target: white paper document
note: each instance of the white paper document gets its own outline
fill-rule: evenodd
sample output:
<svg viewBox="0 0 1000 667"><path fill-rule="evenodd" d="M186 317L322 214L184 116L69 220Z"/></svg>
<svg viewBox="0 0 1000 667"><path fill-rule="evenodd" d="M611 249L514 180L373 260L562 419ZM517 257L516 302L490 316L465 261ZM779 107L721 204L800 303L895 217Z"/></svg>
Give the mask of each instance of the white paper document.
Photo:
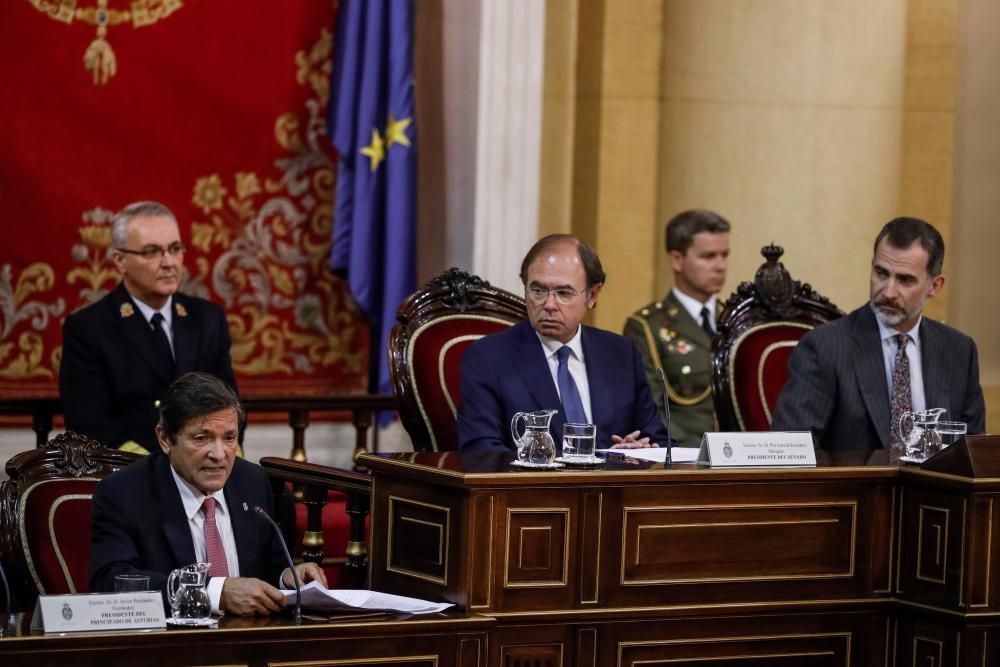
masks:
<svg viewBox="0 0 1000 667"><path fill-rule="evenodd" d="M622 455L626 457L638 459L653 462L666 463L667 448L663 447L656 448L622 449L602 449L597 451L601 452ZM677 463L689 463L696 462L699 448L680 447L674 446L671 451L672 455L672 462Z"/></svg>
<svg viewBox="0 0 1000 667"><path fill-rule="evenodd" d="M368 590L352 589L328 589L316 581L312 581L301 587L301 604L303 608L318 611L341 610L391 611L412 614L437 613L455 605L448 603L436 603L418 599ZM295 590L283 590L289 604L294 604L296 594Z"/></svg>

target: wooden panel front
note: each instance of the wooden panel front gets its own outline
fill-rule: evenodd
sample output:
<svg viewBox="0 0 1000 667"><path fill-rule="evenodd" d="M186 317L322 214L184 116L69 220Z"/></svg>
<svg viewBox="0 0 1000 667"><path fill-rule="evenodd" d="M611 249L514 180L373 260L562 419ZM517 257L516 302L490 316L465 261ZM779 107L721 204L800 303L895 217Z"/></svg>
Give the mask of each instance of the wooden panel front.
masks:
<svg viewBox="0 0 1000 667"><path fill-rule="evenodd" d="M893 499L890 485L857 483L789 484L732 483L723 485L666 485L654 488L638 486L621 489L619 496L607 493L605 507L618 507L617 518L608 520L603 533L602 561L614 566L614 571L602 576L602 603L617 606L685 607L713 603L743 604L800 600L809 602L888 597L889 561L888 539Z"/></svg>
<svg viewBox="0 0 1000 667"><path fill-rule="evenodd" d="M833 503L708 505L645 508L625 507L623 513L624 529L621 566L621 583L626 586L656 583L688 583L819 577L850 577L854 570L854 538L856 534L856 502Z"/></svg>
<svg viewBox="0 0 1000 667"><path fill-rule="evenodd" d="M901 495L899 574L897 593L905 595L908 600L946 609L965 609L968 603L963 584L965 576L966 521L967 501L962 495L929 489L909 487L903 487ZM976 585L976 597L981 598L985 593Z"/></svg>

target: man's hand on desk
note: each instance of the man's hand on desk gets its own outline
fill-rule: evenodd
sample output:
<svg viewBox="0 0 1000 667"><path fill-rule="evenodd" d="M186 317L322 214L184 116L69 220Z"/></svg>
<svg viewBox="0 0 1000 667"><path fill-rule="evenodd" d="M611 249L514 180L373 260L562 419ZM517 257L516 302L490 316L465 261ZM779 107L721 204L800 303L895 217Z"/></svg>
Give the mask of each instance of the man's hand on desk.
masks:
<svg viewBox="0 0 1000 667"><path fill-rule="evenodd" d="M310 562L304 562L295 567L301 586L309 582L315 580L321 583L324 588L328 588L327 580L324 571L317 564ZM282 577L282 586L288 589L294 589L294 581L290 571L287 567L283 572Z"/></svg>
<svg viewBox="0 0 1000 667"><path fill-rule="evenodd" d="M636 430L623 437L615 435L611 435L612 445L612 449L634 449L641 448L658 447L657 443L650 443L649 437L645 437L639 438L640 431Z"/></svg>
<svg viewBox="0 0 1000 667"><path fill-rule="evenodd" d="M227 612L239 615L267 615L284 607L286 603L285 595L278 589L259 579L247 577L227 578L223 584L219 607Z"/></svg>

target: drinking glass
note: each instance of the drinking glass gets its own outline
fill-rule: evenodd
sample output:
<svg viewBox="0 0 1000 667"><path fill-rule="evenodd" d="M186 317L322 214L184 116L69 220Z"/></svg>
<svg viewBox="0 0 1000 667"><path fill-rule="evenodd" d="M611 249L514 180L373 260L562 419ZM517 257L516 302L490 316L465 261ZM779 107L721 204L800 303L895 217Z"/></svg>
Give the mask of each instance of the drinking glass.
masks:
<svg viewBox="0 0 1000 667"><path fill-rule="evenodd" d="M117 574L114 579L114 586L115 592L126 592L149 591L149 576L145 575L127 574Z"/></svg>
<svg viewBox="0 0 1000 667"><path fill-rule="evenodd" d="M595 455L596 426L592 424L566 423L563 429L563 458L573 460L592 460Z"/></svg>
<svg viewBox="0 0 1000 667"><path fill-rule="evenodd" d="M953 444L966 435L967 431L967 425L965 422L949 421L939 421L937 424L937 430L941 440L940 450L942 450Z"/></svg>

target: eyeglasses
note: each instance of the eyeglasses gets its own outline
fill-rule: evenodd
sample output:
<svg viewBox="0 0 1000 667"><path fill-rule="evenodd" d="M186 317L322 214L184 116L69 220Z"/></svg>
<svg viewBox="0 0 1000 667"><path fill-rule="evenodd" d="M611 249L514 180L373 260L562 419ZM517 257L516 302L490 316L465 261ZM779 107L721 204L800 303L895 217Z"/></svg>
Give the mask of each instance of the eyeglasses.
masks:
<svg viewBox="0 0 1000 667"><path fill-rule="evenodd" d="M123 248L116 248L119 252L141 256L145 260L162 259L167 254L174 256L182 254L185 250L185 246L180 242L171 243L167 248L157 245L148 245L139 250L134 250Z"/></svg>
<svg viewBox="0 0 1000 667"><path fill-rule="evenodd" d="M554 296L556 301L561 305L570 305L577 297L586 292L586 290L581 291L577 291L570 288L560 288L551 290L537 286L527 288L526 293L529 299L536 305L542 305L546 303L550 294Z"/></svg>

